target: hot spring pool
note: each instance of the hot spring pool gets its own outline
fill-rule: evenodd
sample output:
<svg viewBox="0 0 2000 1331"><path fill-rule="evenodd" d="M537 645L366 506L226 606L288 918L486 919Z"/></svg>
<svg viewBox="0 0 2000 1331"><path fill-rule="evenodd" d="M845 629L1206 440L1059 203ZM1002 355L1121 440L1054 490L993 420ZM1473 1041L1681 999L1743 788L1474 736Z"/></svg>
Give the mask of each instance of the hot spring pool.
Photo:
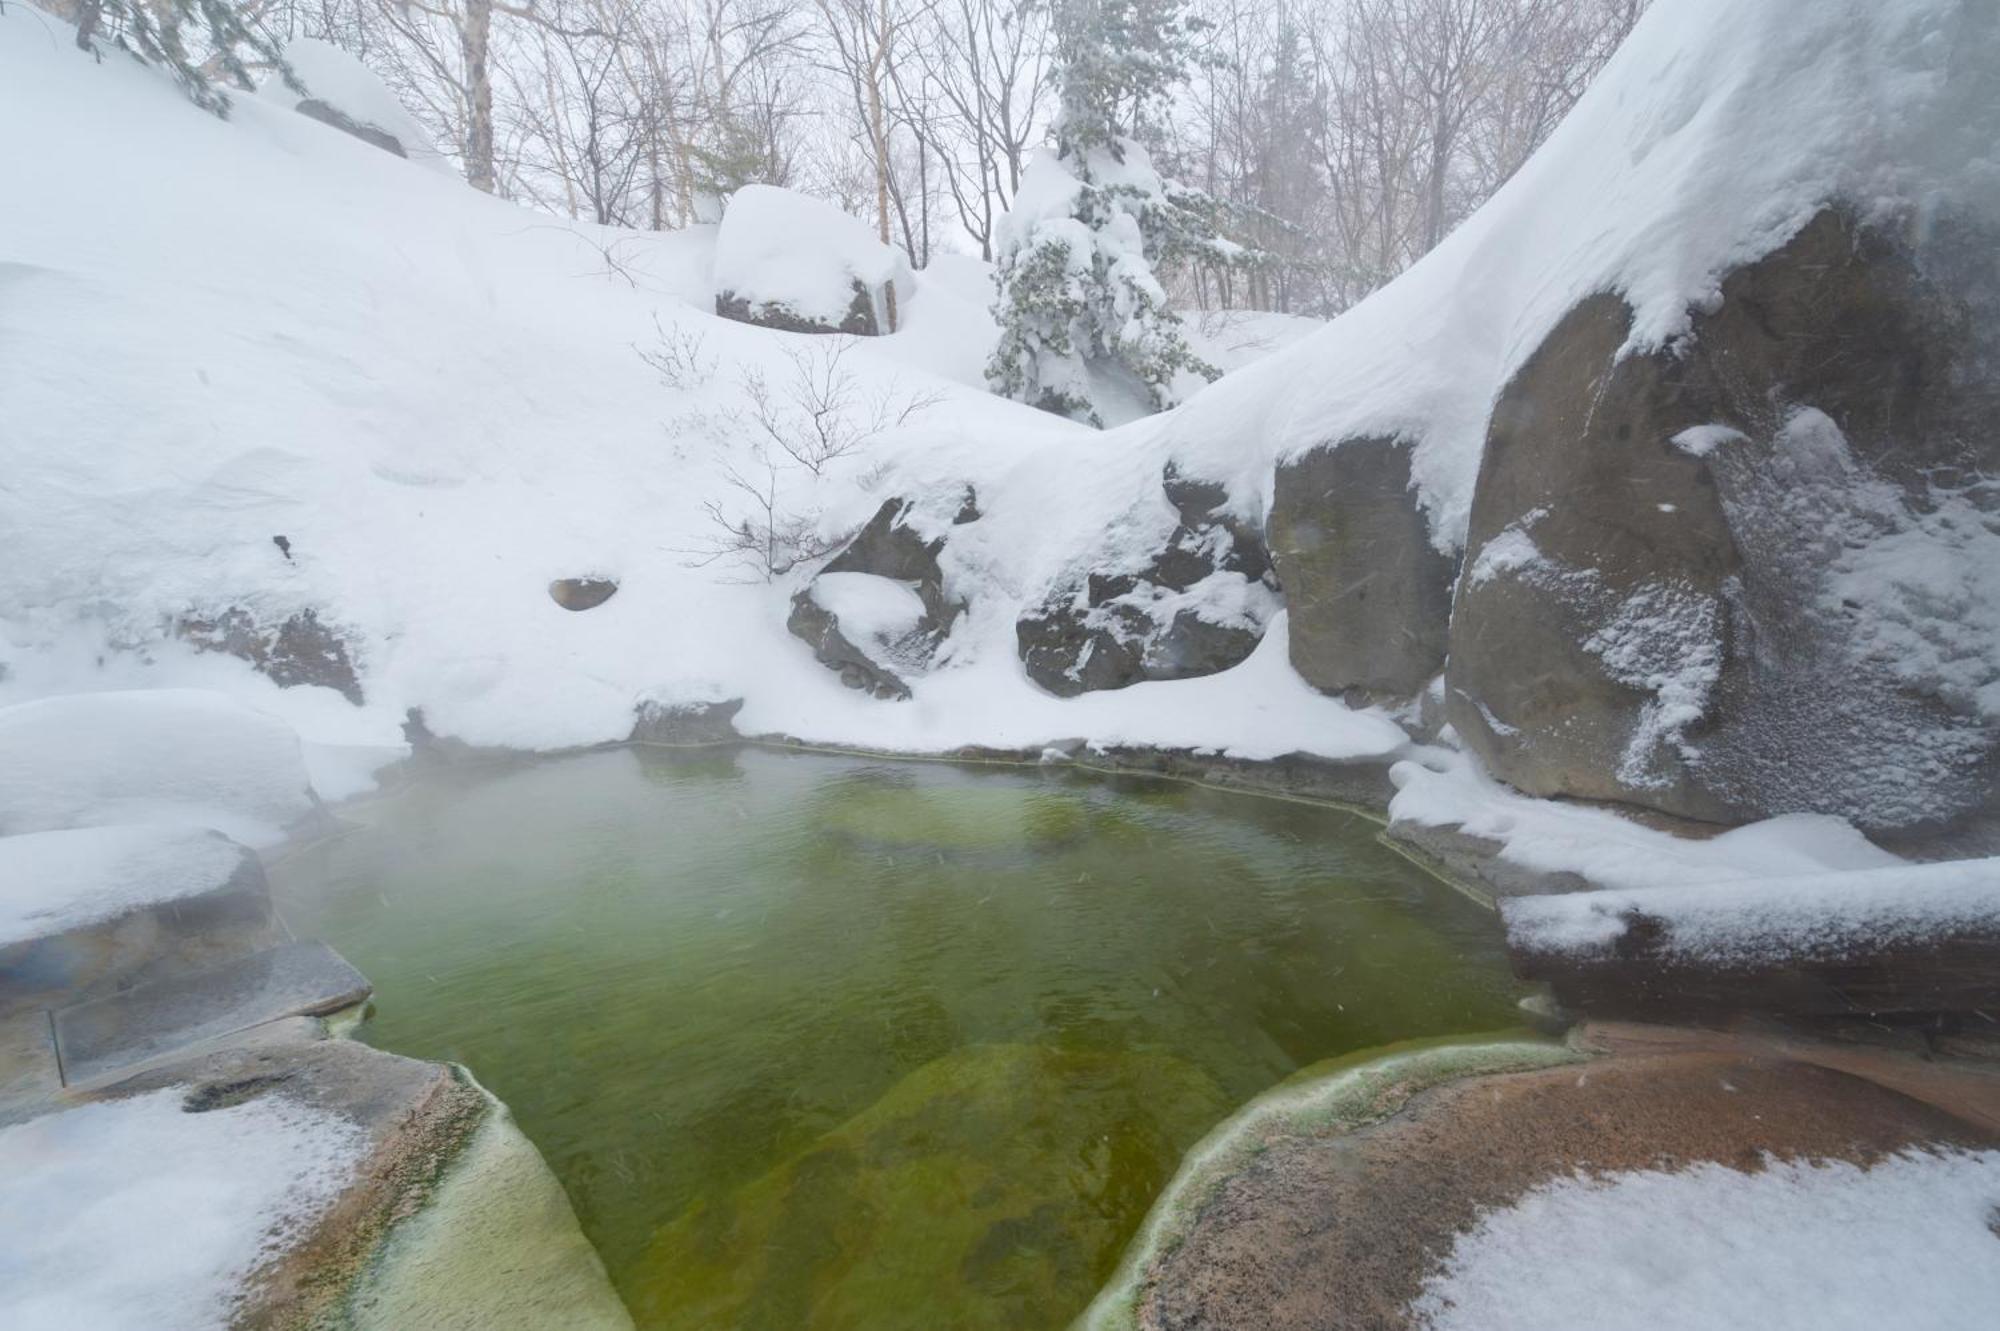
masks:
<svg viewBox="0 0 2000 1331"><path fill-rule="evenodd" d="M1512 1026L1516 996L1490 916L1377 843L1367 821L1333 810L1159 781L748 750L696 754L621 749L492 772L440 775L351 811L362 827L291 856L272 875L293 931L329 940L375 981L376 1010L361 1036L394 1052L463 1062L506 1103L554 1168L642 1328L1037 1328L1061 1326L1087 1305L1188 1147L1234 1107L1310 1062L1391 1041Z"/></svg>

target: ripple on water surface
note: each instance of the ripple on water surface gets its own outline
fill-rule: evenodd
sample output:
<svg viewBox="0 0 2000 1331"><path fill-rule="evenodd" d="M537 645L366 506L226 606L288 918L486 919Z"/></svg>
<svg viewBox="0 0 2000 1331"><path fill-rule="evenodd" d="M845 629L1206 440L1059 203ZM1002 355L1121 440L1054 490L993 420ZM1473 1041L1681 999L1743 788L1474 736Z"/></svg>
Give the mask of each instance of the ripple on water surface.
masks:
<svg viewBox="0 0 2000 1331"><path fill-rule="evenodd" d="M1508 1025L1515 995L1489 917L1376 842L1372 824L1337 811L1156 781L745 750L720 753L605 752L495 772L442 775L355 811L363 827L295 856L274 874L292 928L329 939L376 983L376 1013L364 1037L399 1053L464 1061L506 1102L549 1160L643 1327L1060 1327L1087 1304L1188 1147L1231 1108L1311 1061L1396 1040Z"/></svg>

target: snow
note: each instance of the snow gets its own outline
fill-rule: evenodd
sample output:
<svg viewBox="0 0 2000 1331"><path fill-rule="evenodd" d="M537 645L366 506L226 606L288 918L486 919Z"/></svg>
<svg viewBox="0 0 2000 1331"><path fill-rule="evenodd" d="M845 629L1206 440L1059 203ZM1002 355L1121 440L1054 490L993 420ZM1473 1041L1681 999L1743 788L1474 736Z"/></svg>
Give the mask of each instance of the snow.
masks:
<svg viewBox="0 0 2000 1331"><path fill-rule="evenodd" d="M822 200L771 185L751 184L738 189L728 200L714 250L714 291L747 299L754 309L767 303L780 303L802 318L838 327L847 316L854 297L853 283L858 280L873 294L895 285L899 303L907 303L915 288L905 255L880 241L865 223ZM886 310L876 309L877 327L888 328Z"/></svg>
<svg viewBox="0 0 2000 1331"><path fill-rule="evenodd" d="M296 38L286 43L281 54L307 93L303 98L276 75L267 76L257 91L259 96L288 109L295 109L302 101L318 99L362 125L378 129L396 139L407 159L457 178L457 167L438 150L423 127L374 73L351 55L328 42L310 38Z"/></svg>
<svg viewBox="0 0 2000 1331"><path fill-rule="evenodd" d="M240 866L242 849L218 833L167 826L129 825L0 836L0 946L86 927L113 918L143 906L207 892L225 884Z"/></svg>
<svg viewBox="0 0 2000 1331"><path fill-rule="evenodd" d="M855 633L886 642L910 632L926 610L914 586L897 580L864 573L826 573L816 579L811 590L814 601L840 619L841 628L852 638Z"/></svg>
<svg viewBox="0 0 2000 1331"><path fill-rule="evenodd" d="M219 694L200 690L165 689L58 696L0 709L0 835L138 822L214 828L251 847L275 844L316 806L296 734L283 722Z"/></svg>
<svg viewBox="0 0 2000 1331"><path fill-rule="evenodd" d="M2000 857L1830 873L1745 878L1718 892L1712 885L1590 892L1510 899L1501 906L1511 940L1541 950L1600 954L1624 931L1627 918L1636 913L1661 921L1666 927L1656 946L1660 955L1732 966L1785 957L1835 959L1858 948L1918 946L1968 929L2000 936Z"/></svg>
<svg viewBox="0 0 2000 1331"><path fill-rule="evenodd" d="M367 1142L363 1131L343 1119L290 1102L278 1093L207 1112L183 1112L181 1090L171 1088L121 1100L95 1103L0 1128L0 1176L6 1179L7 1205L0 1209L0 1323L16 1331L187 1331L225 1325L243 1279L330 1204L355 1169Z"/></svg>
<svg viewBox="0 0 2000 1331"><path fill-rule="evenodd" d="M1570 873L1613 889L1643 889L1741 882L1746 879L1883 868L1904 864L1899 857L1872 844L1844 819L1824 815L1789 814L1736 828L1705 839L1683 837L1639 824L1600 808L1525 797L1489 777L1469 755L1440 749L1427 749L1392 766L1389 776L1398 789L1389 806L1390 823L1461 827L1466 833L1498 842L1501 859L1542 874Z"/></svg>
<svg viewBox="0 0 2000 1331"><path fill-rule="evenodd" d="M1701 1331L1728 1326L1805 1331L1957 1331L1990 1324L2000 1303L2000 1246L1992 1229L2000 1201L2000 1152L1927 1152L1910 1150L1864 1167L1844 1161L1766 1160L1753 1172L1707 1162L1674 1172L1646 1170L1556 1180L1483 1217L1456 1244L1410 1308L1418 1324L1434 1331L1475 1328L1481 1331Z"/></svg>
<svg viewBox="0 0 2000 1331"><path fill-rule="evenodd" d="M735 504L728 471L757 474L745 379L784 383L802 337L715 318L716 281L761 246L819 254L796 275L826 296L840 280L827 261L887 263L856 218L798 221L806 201L738 195L749 225L628 233L533 215L379 152L262 98L242 99L228 123L198 111L156 70L73 52L56 21L19 3L0 10L0 110L37 131L0 138L0 179L33 181L0 215L0 554L0 705L82 690L213 689L298 732L285 789L302 792L297 753L329 799L365 788L370 770L403 753L401 721L419 707L432 730L478 744L544 750L625 738L638 705L744 699L739 729L902 752L1085 743L1199 748L1240 757L1406 758L1413 750L1391 718L1314 694L1287 666L1282 613L1250 660L1220 675L1058 700L1032 686L1017 658L1016 618L1087 571L1140 568L1178 521L1158 485L1165 465L1226 484L1234 516L1261 523L1276 459L1347 434L1399 434L1416 441L1416 477L1440 544L1459 543L1488 408L1499 386L1578 296L1610 286L1639 306L1635 346L1669 338L1727 265L1769 251L1835 192L1893 203L1922 188L1945 200L1965 184L1955 163L1904 141L1926 132L1953 7L1941 0L1812 5L1688 0L1654 7L1581 108L1503 193L1416 269L1343 318L1229 374L1177 411L1100 434L985 392L991 273L969 258L914 275L899 332L855 343L856 400L935 394L937 404L816 476L789 465L775 473L776 501L831 536L858 528L891 496L951 515L970 484L982 517L948 530L946 584L972 605L907 703L847 691L783 626L810 566L767 583L698 559L710 503ZM1588 871L1616 885L1858 866L1864 844L1839 822L1690 844L1595 810L1542 805L1498 788L1465 757L1429 751L1404 767L1397 817L1467 821L1523 861ZM1990 707L1981 581L2000 569L1971 497L1879 525L1835 570L1882 591L1868 649L1886 657L1916 648ZM267 626L308 608L349 634L368 703L356 709L324 689L277 689L241 662L179 643L170 625L239 607ZM546 584L588 569L617 577L620 595L583 615L553 605ZM669 384L634 352L665 335L695 349L699 372ZM1927 594L1966 607L1950 634L1894 610ZM1671 743L1680 679L1635 656L1660 695L1659 743ZM130 821L77 791L58 821ZM1494 556L1488 576L1559 576L1563 571ZM278 810L237 810L265 837Z"/></svg>

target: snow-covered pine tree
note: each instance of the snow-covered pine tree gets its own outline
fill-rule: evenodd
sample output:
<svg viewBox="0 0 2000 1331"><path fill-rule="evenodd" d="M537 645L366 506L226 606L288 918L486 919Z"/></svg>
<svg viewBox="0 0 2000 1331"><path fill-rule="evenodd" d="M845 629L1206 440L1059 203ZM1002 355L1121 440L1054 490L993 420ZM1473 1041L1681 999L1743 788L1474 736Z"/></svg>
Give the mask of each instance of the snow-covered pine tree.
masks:
<svg viewBox="0 0 2000 1331"><path fill-rule="evenodd" d="M1174 379L1185 370L1213 379L1219 373L1191 350L1154 271L1157 265L1192 260L1223 266L1255 264L1258 256L1221 235L1217 224L1221 211L1207 195L1161 179L1144 145L1193 57L1194 24L1182 13L1182 0L1057 0L1052 17L1059 105L1053 128L1054 145L1037 154L996 234L997 317L1002 335L986 372L995 393L1102 426L1103 408L1119 397L1154 411L1174 405Z"/></svg>
<svg viewBox="0 0 2000 1331"><path fill-rule="evenodd" d="M142 59L169 69L198 106L226 118L231 100L218 81L222 78L246 91L253 88L245 55L272 69L302 96L305 91L283 59L275 39L245 21L244 12L231 0L78 0L74 7L78 48L96 55L95 39L102 37ZM188 33L196 33L191 47Z"/></svg>

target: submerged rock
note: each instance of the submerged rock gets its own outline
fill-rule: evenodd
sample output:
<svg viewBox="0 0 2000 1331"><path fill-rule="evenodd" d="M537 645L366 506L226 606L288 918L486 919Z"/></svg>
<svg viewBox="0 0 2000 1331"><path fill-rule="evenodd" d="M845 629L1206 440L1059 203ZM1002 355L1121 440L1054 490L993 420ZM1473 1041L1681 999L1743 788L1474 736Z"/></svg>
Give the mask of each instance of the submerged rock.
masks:
<svg viewBox="0 0 2000 1331"><path fill-rule="evenodd" d="M1247 660L1281 603L1277 593L1277 577L1260 534L1228 512L1222 486L1182 476L1169 467L1161 484L1179 519L1160 548L1140 567L1114 572L1091 572L1056 586L1015 624L1019 654L1030 679L1059 697L1123 687L1146 680L1170 680L1216 673Z"/></svg>
<svg viewBox="0 0 2000 1331"><path fill-rule="evenodd" d="M1419 695L1444 666L1455 563L1437 549L1411 480L1409 442L1393 438L1348 439L1313 450L1277 467L1269 526L1272 557L1285 587L1291 662L1302 678L1325 693L1354 695L1363 702L1403 701Z"/></svg>
<svg viewBox="0 0 2000 1331"><path fill-rule="evenodd" d="M1079 1295L1106 1275L1149 1200L1173 1173L1183 1153L1226 1106L1221 1089L1191 1065L1160 1053L1121 1054L1006 1044L963 1049L917 1069L866 1110L730 1196L701 1203L662 1230L636 1283L638 1315L659 1327L881 1325L885 1280L909 1282L913 1324L976 1330L1061 1325L1076 1311Z"/></svg>
<svg viewBox="0 0 2000 1331"><path fill-rule="evenodd" d="M1451 625L1448 709L1453 726L1500 777L1528 792L1624 801L1687 817L1732 822L1803 810L1843 814L1870 831L1934 827L1992 805L2000 756L2000 661L1979 624L1994 612L1993 560L2000 547L1991 478L2000 472L2000 285L1990 275L1991 236L1940 219L1920 257L1895 235L1829 208L1778 251L1733 273L1681 343L1646 355L1622 355L1630 317L1617 296L1587 299L1558 325L1504 391L1493 413Z"/></svg>

